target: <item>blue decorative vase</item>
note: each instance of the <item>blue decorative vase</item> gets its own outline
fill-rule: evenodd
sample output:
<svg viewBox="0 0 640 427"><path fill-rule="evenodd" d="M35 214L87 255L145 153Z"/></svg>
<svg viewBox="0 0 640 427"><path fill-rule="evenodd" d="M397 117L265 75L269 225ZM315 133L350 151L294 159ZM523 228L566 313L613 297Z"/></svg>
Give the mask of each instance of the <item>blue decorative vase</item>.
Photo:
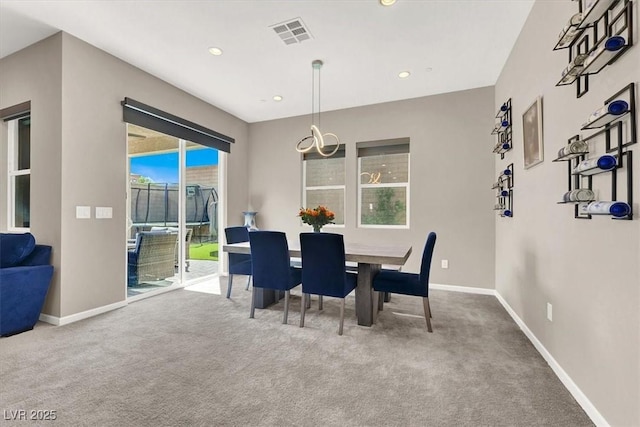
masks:
<svg viewBox="0 0 640 427"><path fill-rule="evenodd" d="M244 217L244 222L245 220L244 226L250 231L258 230L257 226L256 225L256 219L255 219L257 212L253 211L245 211L244 213L243 211Z"/></svg>

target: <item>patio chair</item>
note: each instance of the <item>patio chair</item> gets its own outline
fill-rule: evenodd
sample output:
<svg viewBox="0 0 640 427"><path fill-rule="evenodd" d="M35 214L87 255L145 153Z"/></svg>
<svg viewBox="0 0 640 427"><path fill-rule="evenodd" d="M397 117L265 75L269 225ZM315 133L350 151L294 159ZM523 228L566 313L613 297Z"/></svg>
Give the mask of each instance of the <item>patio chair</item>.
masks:
<svg viewBox="0 0 640 427"><path fill-rule="evenodd" d="M177 234L164 231L151 232L138 232L135 249L128 251L128 286L135 286L147 281L155 281L162 280L168 277L172 277L175 273L176 248Z"/></svg>
<svg viewBox="0 0 640 427"><path fill-rule="evenodd" d="M185 237L185 271L188 272L190 267L189 254L190 243L192 238L193 229L187 227ZM163 231L171 233L179 233L179 227L163 227L153 226L150 231L154 232L159 231ZM175 268L177 268L179 264L180 250L179 252L178 241L176 240Z"/></svg>

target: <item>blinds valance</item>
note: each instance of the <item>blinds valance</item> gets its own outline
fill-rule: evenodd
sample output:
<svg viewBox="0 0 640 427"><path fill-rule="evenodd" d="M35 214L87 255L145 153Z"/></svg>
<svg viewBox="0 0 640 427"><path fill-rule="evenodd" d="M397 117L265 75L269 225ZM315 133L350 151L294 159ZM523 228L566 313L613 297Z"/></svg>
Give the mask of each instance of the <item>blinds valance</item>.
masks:
<svg viewBox="0 0 640 427"><path fill-rule="evenodd" d="M235 142L235 139L212 130L187 120L139 102L130 98L126 97L121 103L123 107L123 121L182 139L190 141L212 148L222 151L230 152L230 144Z"/></svg>
<svg viewBox="0 0 640 427"><path fill-rule="evenodd" d="M341 145L333 156L327 157L320 155L317 151L313 150L303 154L303 159L306 160L335 159L334 158L345 158L345 149L344 145ZM327 145L324 149L325 152L331 152L335 149L335 145Z"/></svg>
<svg viewBox="0 0 640 427"><path fill-rule="evenodd" d="M31 105L31 101L27 101L20 104L15 105L11 107L0 109L0 117L3 121L7 121L14 120L30 115Z"/></svg>
<svg viewBox="0 0 640 427"><path fill-rule="evenodd" d="M409 138L399 138L395 139L381 140L376 141L358 142L356 145L358 157L362 157L382 155L393 154L402 154L409 153Z"/></svg>

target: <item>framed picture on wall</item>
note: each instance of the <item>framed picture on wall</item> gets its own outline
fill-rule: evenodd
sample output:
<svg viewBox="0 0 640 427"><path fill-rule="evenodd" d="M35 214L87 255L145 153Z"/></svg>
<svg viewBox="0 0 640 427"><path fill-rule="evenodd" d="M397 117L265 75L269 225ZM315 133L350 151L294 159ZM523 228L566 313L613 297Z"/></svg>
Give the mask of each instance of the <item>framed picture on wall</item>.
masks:
<svg viewBox="0 0 640 427"><path fill-rule="evenodd" d="M524 168L527 169L542 162L543 160L543 139L542 116L542 97L537 97L533 104L523 113L523 136Z"/></svg>

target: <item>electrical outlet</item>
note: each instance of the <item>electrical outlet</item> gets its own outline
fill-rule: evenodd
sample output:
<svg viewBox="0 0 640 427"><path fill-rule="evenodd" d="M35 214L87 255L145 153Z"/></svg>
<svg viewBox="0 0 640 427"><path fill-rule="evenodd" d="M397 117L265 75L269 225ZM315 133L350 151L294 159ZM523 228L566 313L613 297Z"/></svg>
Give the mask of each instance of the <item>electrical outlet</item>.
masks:
<svg viewBox="0 0 640 427"><path fill-rule="evenodd" d="M446 269L450 268L449 267L449 265L448 260L444 259L441 262L441 268Z"/></svg>
<svg viewBox="0 0 640 427"><path fill-rule="evenodd" d="M547 303L547 319L550 321L552 321L553 314L552 305L551 303Z"/></svg>

